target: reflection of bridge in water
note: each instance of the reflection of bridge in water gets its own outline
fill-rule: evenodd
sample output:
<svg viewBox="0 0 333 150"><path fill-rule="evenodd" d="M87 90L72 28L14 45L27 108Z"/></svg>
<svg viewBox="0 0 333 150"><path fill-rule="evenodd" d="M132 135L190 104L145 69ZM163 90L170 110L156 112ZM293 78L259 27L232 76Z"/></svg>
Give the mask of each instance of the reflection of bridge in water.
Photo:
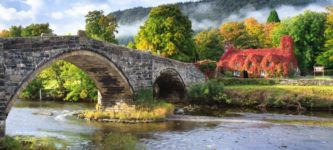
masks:
<svg viewBox="0 0 333 150"><path fill-rule="evenodd" d="M186 87L192 83L204 81L204 75L192 64L188 63L184 63L170 59L153 56L150 53L138 51L115 45L91 39L84 36L54 36L46 37L19 38L14 38L0 39L0 132L4 132L5 120L13 102L13 101L20 92L36 75L46 67L58 60L65 60L77 66L87 73L95 83L99 91L98 105L104 108L112 106L118 101L131 101L134 93L141 88L149 88L153 87L155 97L165 98L176 95L180 98L184 97L186 91Z"/></svg>

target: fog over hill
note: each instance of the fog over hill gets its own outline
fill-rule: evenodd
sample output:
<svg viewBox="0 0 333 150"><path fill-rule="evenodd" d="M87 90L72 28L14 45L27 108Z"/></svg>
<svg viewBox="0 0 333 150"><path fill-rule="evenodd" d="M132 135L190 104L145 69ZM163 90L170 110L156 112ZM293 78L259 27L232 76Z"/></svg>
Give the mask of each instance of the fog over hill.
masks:
<svg viewBox="0 0 333 150"><path fill-rule="evenodd" d="M325 11L325 7L331 4L333 4L333 0L204 0L200 1L197 1L181 3L177 3L180 7L184 15L188 16L192 22L192 29L197 32L203 30L211 28L215 28L226 22L233 21L237 21L242 20L249 17L253 17L261 22L265 22L271 9L276 9L281 19L294 16L300 14L306 10L318 11L321 12ZM144 22L146 20L151 8L136 7L138 8L134 8L120 11L112 12L113 15L117 18L119 25L117 37L118 37L120 44L127 44L129 40L132 40L132 37L137 34L139 28Z"/></svg>

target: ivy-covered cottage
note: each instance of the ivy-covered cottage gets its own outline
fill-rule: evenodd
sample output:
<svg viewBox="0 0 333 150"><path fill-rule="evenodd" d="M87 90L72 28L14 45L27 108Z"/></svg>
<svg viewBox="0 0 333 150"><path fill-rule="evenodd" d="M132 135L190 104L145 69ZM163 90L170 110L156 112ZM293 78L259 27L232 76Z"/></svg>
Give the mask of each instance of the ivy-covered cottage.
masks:
<svg viewBox="0 0 333 150"><path fill-rule="evenodd" d="M280 47L278 48L254 49L237 49L230 45L226 46L226 51L217 64L218 69L225 74L228 72L232 73L232 75L236 77L247 78L252 78L263 77L267 78L274 77L281 77L281 76L285 77L298 74L299 73L297 61L293 51L293 39L289 36L284 36L281 38Z"/></svg>

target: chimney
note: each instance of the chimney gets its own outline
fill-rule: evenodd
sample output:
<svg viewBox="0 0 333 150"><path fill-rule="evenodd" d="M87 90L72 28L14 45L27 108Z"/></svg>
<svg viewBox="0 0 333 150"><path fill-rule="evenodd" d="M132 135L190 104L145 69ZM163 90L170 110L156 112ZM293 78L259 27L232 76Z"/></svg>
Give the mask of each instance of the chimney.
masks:
<svg viewBox="0 0 333 150"><path fill-rule="evenodd" d="M293 53L293 40L291 36L287 35L283 35L281 38L280 44L280 48L284 51L288 51L289 53Z"/></svg>
<svg viewBox="0 0 333 150"><path fill-rule="evenodd" d="M232 42L226 42L224 48L225 48L225 52L223 53L226 53L230 51L234 50L234 46Z"/></svg>

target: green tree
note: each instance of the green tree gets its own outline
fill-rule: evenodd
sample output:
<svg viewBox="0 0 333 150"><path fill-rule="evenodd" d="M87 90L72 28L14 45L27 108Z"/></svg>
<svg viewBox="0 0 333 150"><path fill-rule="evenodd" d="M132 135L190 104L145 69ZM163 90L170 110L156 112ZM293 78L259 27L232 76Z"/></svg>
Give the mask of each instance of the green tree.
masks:
<svg viewBox="0 0 333 150"><path fill-rule="evenodd" d="M34 100L38 99L39 93L41 89L42 91L44 87L43 86L43 80L40 78L38 77L32 81L22 92L19 97L22 99L30 100Z"/></svg>
<svg viewBox="0 0 333 150"><path fill-rule="evenodd" d="M97 89L94 83L87 74L80 69L74 65L65 61L57 61L47 68L41 72L38 76L39 78L43 79L43 85L47 92L48 90L50 95L54 97L68 101L89 100L97 100Z"/></svg>
<svg viewBox="0 0 333 150"><path fill-rule="evenodd" d="M117 22L115 17L111 15L105 16L103 11L91 11L85 16L86 18L85 23L86 21L86 27L85 25L87 35L92 38L112 43L117 43L117 41L115 37L115 33L117 33L116 27L117 28L118 27Z"/></svg>
<svg viewBox="0 0 333 150"><path fill-rule="evenodd" d="M21 37L22 35L22 26L11 26L9 29L9 37Z"/></svg>
<svg viewBox="0 0 333 150"><path fill-rule="evenodd" d="M223 39L222 35L220 34L218 29L212 29L210 30L202 31L195 36L195 42L197 46L197 51L199 59L200 60L210 59L215 61L219 59L224 52L224 48Z"/></svg>
<svg viewBox="0 0 333 150"><path fill-rule="evenodd" d="M285 20L281 23L279 27L277 27L274 34L273 41L275 45L279 45L279 40L282 35L292 35L295 44L294 51L297 58L301 72L303 75L311 71L313 67L316 63L317 56L323 52L323 46L325 41L324 32L325 27L326 15L323 13L314 12L310 11L306 11L305 13L290 19Z"/></svg>
<svg viewBox="0 0 333 150"><path fill-rule="evenodd" d="M328 12L326 23L325 36L325 51L317 57L317 63L326 67L327 68L333 68L333 7L329 7L328 10L329 14Z"/></svg>
<svg viewBox="0 0 333 150"><path fill-rule="evenodd" d="M22 31L21 36L26 37L36 36L40 36L43 33L48 33L46 34L52 33L52 29L49 28L49 24L47 23L43 23L45 24L33 24L29 25L22 29Z"/></svg>
<svg viewBox="0 0 333 150"><path fill-rule="evenodd" d="M141 26L138 34L135 38L135 44L136 48L143 50L148 50L155 54L159 54L163 56L183 61L192 61L196 59L196 53L195 46L194 42L192 38L193 34L191 22L188 17L184 16L177 5L163 5L153 8L149 14L147 21Z"/></svg>
<svg viewBox="0 0 333 150"><path fill-rule="evenodd" d="M280 22L280 20L277 12L274 8L274 10L271 10L271 11L268 18L267 19L267 23L276 23Z"/></svg>

